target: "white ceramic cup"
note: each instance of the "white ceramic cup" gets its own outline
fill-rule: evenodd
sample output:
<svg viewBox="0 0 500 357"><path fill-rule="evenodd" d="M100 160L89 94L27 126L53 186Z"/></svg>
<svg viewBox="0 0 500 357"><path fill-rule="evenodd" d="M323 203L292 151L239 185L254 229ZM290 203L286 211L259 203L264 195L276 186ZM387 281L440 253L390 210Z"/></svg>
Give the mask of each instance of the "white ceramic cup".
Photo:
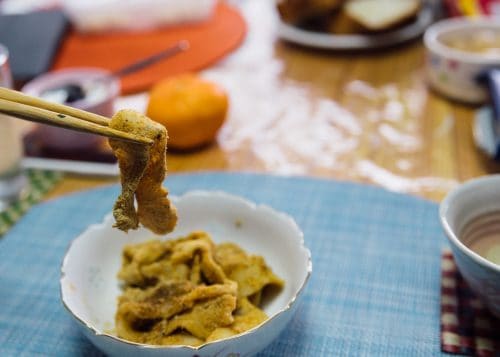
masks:
<svg viewBox="0 0 500 357"><path fill-rule="evenodd" d="M471 180L459 186L450 192L440 204L440 217L443 228L450 242L456 264L463 277L473 291L496 316L500 318L500 266L487 260L467 247L461 240L461 233L465 226L474 218L486 213L494 211L500 211L500 175L491 175Z"/></svg>
<svg viewBox="0 0 500 357"><path fill-rule="evenodd" d="M23 148L21 135L19 128L16 124L14 119L6 115L0 114L0 213L9 206L12 201L16 200L27 186L27 181L21 169L21 162L23 155ZM12 79L8 59L9 57L7 48L0 44L0 86L5 87L12 87Z"/></svg>
<svg viewBox="0 0 500 357"><path fill-rule="evenodd" d="M489 96L486 87L477 81L478 76L488 69L500 66L500 58L496 56L489 56L479 53L466 52L449 47L445 44L444 39L461 38L466 38L476 31L491 31L495 33L500 33L500 21L490 18L468 18L464 17L442 20L429 27L424 34L424 42L426 49L426 69L428 82L436 91L450 98L463 102L478 104L486 101Z"/></svg>

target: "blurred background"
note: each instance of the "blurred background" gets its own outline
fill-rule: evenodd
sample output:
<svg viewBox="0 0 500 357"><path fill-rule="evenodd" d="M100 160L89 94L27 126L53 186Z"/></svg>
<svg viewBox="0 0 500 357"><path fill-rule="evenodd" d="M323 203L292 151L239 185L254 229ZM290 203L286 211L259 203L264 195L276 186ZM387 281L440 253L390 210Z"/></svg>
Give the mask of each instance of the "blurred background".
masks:
<svg viewBox="0 0 500 357"><path fill-rule="evenodd" d="M164 124L169 132L168 169L170 173L206 170L266 172L283 175L306 175L368 183L438 201L458 183L472 177L498 172L500 167L496 161L496 133L494 75L481 82L476 78L486 70L500 65L500 29L499 25L500 1L466 0L284 0L275 2L267 0L201 1L150 0L146 1L4 0L0 2L0 41L8 50L13 87L26 93L109 116L120 108L133 108ZM118 181L117 165L104 138L15 120L22 134L23 152L22 168L50 173L59 179L48 197ZM122 75L115 72L152 58L175 45L184 40L190 46L174 55L148 62L137 70ZM10 149L1 147L4 158Z"/></svg>

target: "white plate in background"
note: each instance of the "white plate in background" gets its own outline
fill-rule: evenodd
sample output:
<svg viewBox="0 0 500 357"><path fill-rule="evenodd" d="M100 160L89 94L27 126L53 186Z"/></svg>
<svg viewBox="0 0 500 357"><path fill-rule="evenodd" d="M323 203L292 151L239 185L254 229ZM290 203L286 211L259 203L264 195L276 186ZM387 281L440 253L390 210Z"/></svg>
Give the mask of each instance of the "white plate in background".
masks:
<svg viewBox="0 0 500 357"><path fill-rule="evenodd" d="M278 34L282 40L305 46L323 49L340 50L357 50L382 48L397 45L409 41L418 37L423 34L427 27L431 25L436 18L436 8L432 0L424 2L420 11L414 22L408 24L398 28L393 31L380 34L367 35L365 34L356 34L338 35L321 32L315 32L306 30L283 22L279 19Z"/></svg>

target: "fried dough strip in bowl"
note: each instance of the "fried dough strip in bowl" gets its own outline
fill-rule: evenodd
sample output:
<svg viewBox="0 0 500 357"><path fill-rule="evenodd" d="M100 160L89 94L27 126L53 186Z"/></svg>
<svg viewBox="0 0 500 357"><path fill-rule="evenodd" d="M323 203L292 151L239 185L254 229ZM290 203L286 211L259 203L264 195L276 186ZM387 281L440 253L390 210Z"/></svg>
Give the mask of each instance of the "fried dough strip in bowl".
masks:
<svg viewBox="0 0 500 357"><path fill-rule="evenodd" d="M238 286L238 293L240 297L250 298L250 300L256 303L260 302L262 290L268 287L277 289L281 289L284 285L284 281L277 276L266 263L263 257L254 255L249 255L237 245L233 243L223 243L216 246L215 255L215 261L222 268L228 279L237 282Z"/></svg>
<svg viewBox="0 0 500 357"><path fill-rule="evenodd" d="M142 290L138 288L127 288L124 293L119 299L117 312L115 318L115 325L118 336L138 342L147 343L153 342L150 337L158 335L158 329L164 330L163 336L169 335L179 328L183 328L197 337L206 337L217 327L229 325L233 321L231 315L236 306L237 285L229 281L224 284L217 284L208 286L202 285L195 286L188 281L181 282L169 281L163 281L156 286ZM207 321L209 316L217 315L206 324L199 325L196 321L199 314L203 315ZM204 312L204 307L213 306L217 311ZM190 328L194 330L203 331L198 333L193 333Z"/></svg>
<svg viewBox="0 0 500 357"><path fill-rule="evenodd" d="M153 146L149 147L117 140L110 140L110 144L118 159L121 173L122 192L116 202L113 211L116 222L115 227L125 231L138 228L139 222L156 234L166 234L173 230L177 221L177 214L176 210L167 197L168 191L161 186L166 175L166 155L167 133L165 127L151 120L145 116L132 110L121 110L114 115L110 123L111 128L139 135L154 140ZM138 207L136 212L134 205L134 194L137 200Z"/></svg>

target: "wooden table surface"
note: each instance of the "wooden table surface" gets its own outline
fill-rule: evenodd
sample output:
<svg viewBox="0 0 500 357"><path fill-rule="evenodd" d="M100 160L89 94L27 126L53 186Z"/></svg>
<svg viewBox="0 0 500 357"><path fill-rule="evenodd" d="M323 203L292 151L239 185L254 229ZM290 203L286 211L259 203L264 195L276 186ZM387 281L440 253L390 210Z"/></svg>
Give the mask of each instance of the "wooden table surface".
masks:
<svg viewBox="0 0 500 357"><path fill-rule="evenodd" d="M280 41L276 33L276 16L269 1L241 1L239 5L248 23L248 35L244 44L230 56L214 67L203 72L204 76L224 86L231 97L231 110L215 144L190 153L168 153L168 168L170 173L205 170L251 171L290 175L307 175L369 183L439 201L456 183L470 178L499 171L500 166L492 162L475 148L471 128L474 112L477 108L451 102L430 91L425 83L424 62L424 48L420 40L387 50L349 54L316 50L294 46ZM109 179L68 176L48 196L54 197L78 190L116 182L117 178Z"/></svg>

